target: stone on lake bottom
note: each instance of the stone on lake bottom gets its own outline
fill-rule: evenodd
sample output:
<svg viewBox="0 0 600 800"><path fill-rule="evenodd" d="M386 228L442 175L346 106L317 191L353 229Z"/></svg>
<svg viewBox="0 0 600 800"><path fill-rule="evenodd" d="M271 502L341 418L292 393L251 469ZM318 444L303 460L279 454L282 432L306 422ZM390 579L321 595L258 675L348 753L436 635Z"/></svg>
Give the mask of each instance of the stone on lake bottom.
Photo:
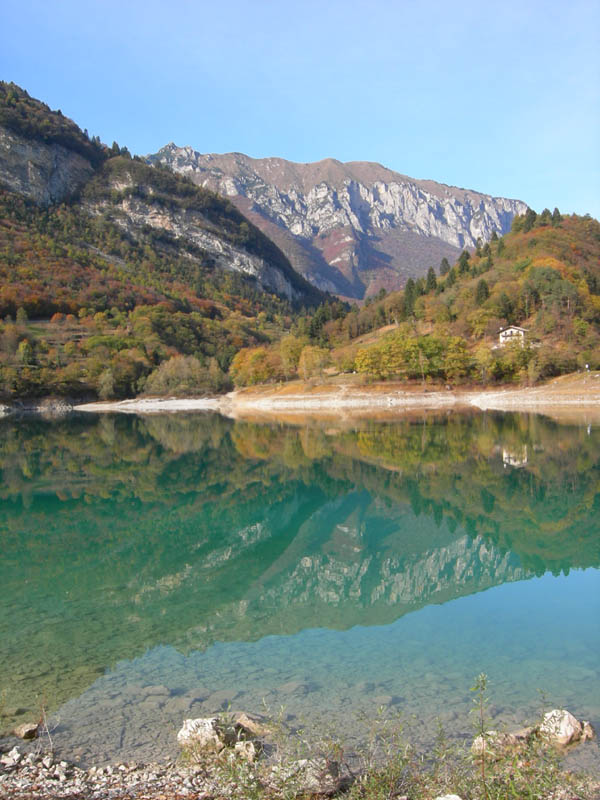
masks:
<svg viewBox="0 0 600 800"><path fill-rule="evenodd" d="M244 712L238 712L234 715L233 719L235 727L239 735L247 736L260 737L264 736L269 732L267 726L263 723L262 719L254 715L250 715Z"/></svg>
<svg viewBox="0 0 600 800"><path fill-rule="evenodd" d="M13 730L13 734L19 738L24 740L28 740L37 738L39 730L39 724L32 722L26 722L18 726Z"/></svg>

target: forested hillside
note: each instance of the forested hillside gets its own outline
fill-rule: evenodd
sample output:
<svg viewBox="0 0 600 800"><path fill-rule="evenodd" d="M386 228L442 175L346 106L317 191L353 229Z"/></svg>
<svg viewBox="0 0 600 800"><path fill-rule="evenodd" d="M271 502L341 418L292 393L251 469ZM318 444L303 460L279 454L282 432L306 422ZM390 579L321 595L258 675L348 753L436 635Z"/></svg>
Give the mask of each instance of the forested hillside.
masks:
<svg viewBox="0 0 600 800"><path fill-rule="evenodd" d="M464 250L453 267L444 258L437 273L432 267L425 278L408 282L404 291L387 294L382 290L374 301L332 318L330 306L299 322L277 350L243 350L235 358L230 371L238 385L247 385L292 373L304 379L328 373L357 371L370 380L401 380L492 383L497 382L527 383L583 368L600 369L600 223L590 217L564 216L556 208L553 214L547 210L538 215L532 210L514 220L511 232L469 252ZM512 324L524 328L522 341L518 336L511 344L500 346L498 335L501 329Z"/></svg>
<svg viewBox="0 0 600 800"><path fill-rule="evenodd" d="M71 121L12 84L0 83L0 131L4 144L0 164L0 399L19 399L53 394L74 397L126 397L151 387L155 392L216 392L228 387L227 369L234 354L243 346L267 343L279 338L300 308L321 303L326 297L298 275L278 248L225 199L161 168L152 168L115 143L109 148L84 133Z"/></svg>

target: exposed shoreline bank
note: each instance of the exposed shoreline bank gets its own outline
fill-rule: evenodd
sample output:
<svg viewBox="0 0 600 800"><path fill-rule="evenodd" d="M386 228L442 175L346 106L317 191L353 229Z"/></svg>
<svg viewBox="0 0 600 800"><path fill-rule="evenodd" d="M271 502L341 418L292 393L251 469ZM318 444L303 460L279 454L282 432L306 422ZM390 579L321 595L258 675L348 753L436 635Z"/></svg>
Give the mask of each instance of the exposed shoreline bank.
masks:
<svg viewBox="0 0 600 800"><path fill-rule="evenodd" d="M97 402L76 405L73 410L85 412L112 412L146 414L200 411L216 411L226 416L237 418L261 416L267 418L310 416L329 418L343 416L388 418L416 411L465 410L470 409L482 411L491 410L542 413L562 419L575 418L591 422L600 421L600 372L561 377L539 387L491 389L464 389L442 390L438 388L424 389L403 384L381 383L366 385L343 383L313 385L299 381L277 386L268 385L235 391L221 397L191 398L139 398L130 400Z"/></svg>

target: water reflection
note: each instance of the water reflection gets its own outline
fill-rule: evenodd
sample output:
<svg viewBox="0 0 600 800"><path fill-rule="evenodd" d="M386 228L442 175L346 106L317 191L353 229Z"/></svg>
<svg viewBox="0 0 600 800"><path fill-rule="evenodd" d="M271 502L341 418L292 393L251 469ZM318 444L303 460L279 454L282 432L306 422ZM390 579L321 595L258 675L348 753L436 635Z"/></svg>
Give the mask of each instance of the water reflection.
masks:
<svg viewBox="0 0 600 800"><path fill-rule="evenodd" d="M292 427L229 422L217 416L111 417L0 421L0 524L2 532L0 643L0 687L7 695L4 725L29 712L44 697L52 708L81 693L108 669L166 645L175 654L206 653L218 642L251 642L270 635L288 635L315 628L339 629L390 624L409 612L551 571L554 575L600 564L600 432L576 426L562 426L534 415L452 415L387 423L364 423L348 429L319 425Z"/></svg>

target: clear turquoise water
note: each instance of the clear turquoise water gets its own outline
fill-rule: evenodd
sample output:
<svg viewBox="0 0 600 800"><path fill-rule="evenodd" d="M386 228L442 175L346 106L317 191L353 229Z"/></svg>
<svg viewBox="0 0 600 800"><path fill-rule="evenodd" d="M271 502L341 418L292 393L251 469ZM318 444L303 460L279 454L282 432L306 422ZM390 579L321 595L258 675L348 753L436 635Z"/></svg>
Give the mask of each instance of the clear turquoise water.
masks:
<svg viewBox="0 0 600 800"><path fill-rule="evenodd" d="M261 426L190 415L173 417L1 421L0 428L1 509L0 689L5 693L4 727L31 716L42 702L52 710L60 752L83 761L160 758L175 753L175 735L184 717L206 715L228 707L282 712L290 725L306 727L313 736L334 729L351 748L365 742L373 716L402 714L416 743L426 746L434 738L438 718L453 735L469 735L470 685L482 670L490 676L493 724L518 725L538 714L541 688L550 705L568 707L577 715L600 723L600 438L598 430L525 415L485 415L360 424L352 428Z"/></svg>

